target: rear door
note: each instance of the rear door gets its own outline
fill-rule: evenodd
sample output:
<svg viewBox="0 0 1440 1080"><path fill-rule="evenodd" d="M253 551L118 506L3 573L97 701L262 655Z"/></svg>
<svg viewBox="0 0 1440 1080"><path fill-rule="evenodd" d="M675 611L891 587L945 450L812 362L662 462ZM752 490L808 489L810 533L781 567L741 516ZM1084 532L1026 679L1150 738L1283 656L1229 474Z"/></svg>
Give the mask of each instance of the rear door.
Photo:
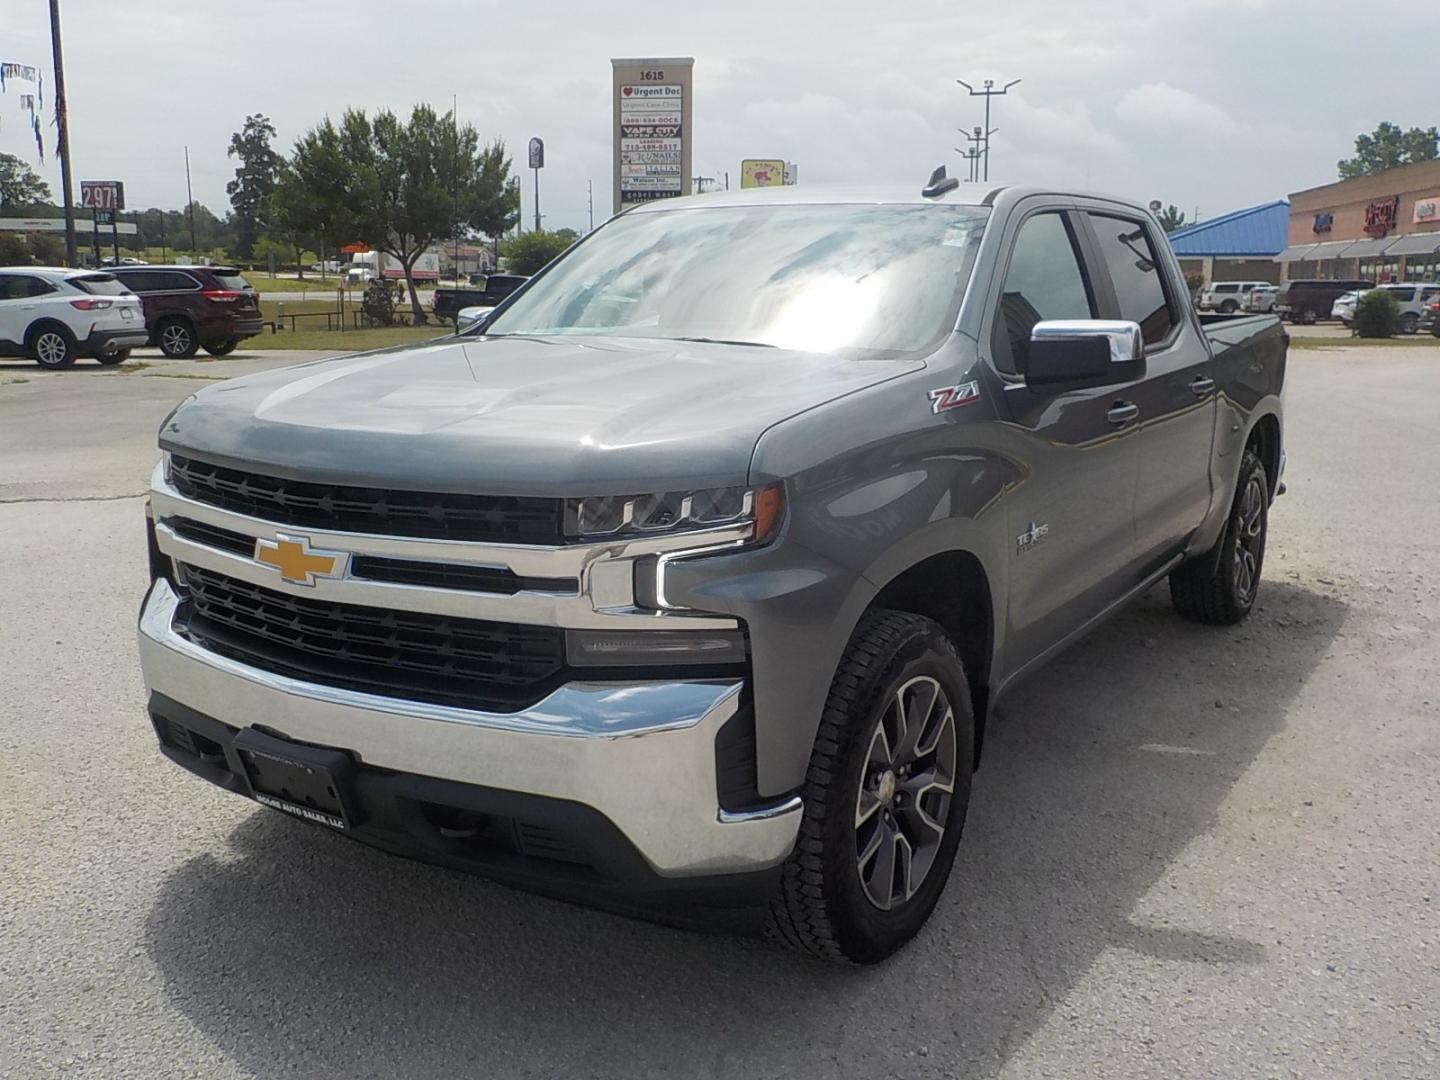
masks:
<svg viewBox="0 0 1440 1080"><path fill-rule="evenodd" d="M1132 392L1140 411L1139 463L1135 505L1136 571L1143 577L1181 548L1208 512L1211 495L1211 457L1217 408L1217 393L1210 352L1182 311L1162 246L1151 225L1137 217L1091 209L1086 215L1100 264L1095 272L1109 280L1114 307L1103 316L1138 322L1146 344L1146 374Z"/></svg>
<svg viewBox="0 0 1440 1080"><path fill-rule="evenodd" d="M1041 320L1095 318L1102 306L1081 254L1078 217L1067 208L1038 201L1026 207L1007 239L1009 254L997 275L1002 281L993 312L989 342L992 362L1006 380L1003 402L1009 421L1004 430L1020 477L1005 495L1010 570L1006 666L1020 667L1077 630L1125 593L1133 554L1134 495L1138 454L1138 430L1129 412L1132 383L1057 392L1032 390L1023 381L1030 331Z"/></svg>
<svg viewBox="0 0 1440 1080"><path fill-rule="evenodd" d="M30 301L27 285L28 276L0 272L0 353L19 354L23 348L25 331L29 322L29 312L21 310Z"/></svg>

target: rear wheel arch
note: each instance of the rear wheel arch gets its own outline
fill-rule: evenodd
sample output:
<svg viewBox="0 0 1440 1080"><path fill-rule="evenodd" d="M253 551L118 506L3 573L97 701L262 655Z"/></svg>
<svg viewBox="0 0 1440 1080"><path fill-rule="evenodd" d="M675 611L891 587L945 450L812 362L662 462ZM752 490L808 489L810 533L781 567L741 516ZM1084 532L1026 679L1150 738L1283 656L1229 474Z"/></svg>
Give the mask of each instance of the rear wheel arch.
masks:
<svg viewBox="0 0 1440 1080"><path fill-rule="evenodd" d="M1269 493L1272 501L1280 480L1280 461L1282 445L1281 432L1278 416L1274 413L1267 413L1257 419L1247 437L1246 447L1254 450L1264 466L1271 489Z"/></svg>

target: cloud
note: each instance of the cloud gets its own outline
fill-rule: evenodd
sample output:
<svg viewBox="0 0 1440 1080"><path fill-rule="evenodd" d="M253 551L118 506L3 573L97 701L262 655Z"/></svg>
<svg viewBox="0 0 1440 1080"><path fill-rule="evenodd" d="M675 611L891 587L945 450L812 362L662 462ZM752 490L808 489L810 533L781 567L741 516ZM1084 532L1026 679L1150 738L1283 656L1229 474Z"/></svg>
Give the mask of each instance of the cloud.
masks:
<svg viewBox="0 0 1440 1080"><path fill-rule="evenodd" d="M1199 129L1216 133L1230 133L1238 130L1238 125L1230 115L1217 105L1190 92L1163 82L1145 84L1128 91L1120 98L1115 107L1116 113L1121 119L1135 123L1160 126L1179 125L1188 129Z"/></svg>

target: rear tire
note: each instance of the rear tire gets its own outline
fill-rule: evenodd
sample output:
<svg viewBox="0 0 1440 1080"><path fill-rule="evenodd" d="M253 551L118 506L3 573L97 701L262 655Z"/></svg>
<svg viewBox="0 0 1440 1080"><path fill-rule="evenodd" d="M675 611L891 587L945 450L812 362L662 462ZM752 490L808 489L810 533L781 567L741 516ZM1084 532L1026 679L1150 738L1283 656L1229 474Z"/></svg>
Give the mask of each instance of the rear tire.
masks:
<svg viewBox="0 0 1440 1080"><path fill-rule="evenodd" d="M802 792L804 812L797 841L769 907L767 935L791 948L823 958L868 965L883 960L907 943L929 918L946 884L965 821L974 756L974 721L968 681L955 647L938 623L918 615L879 609L866 614L852 636L831 684Z"/></svg>
<svg viewBox="0 0 1440 1080"><path fill-rule="evenodd" d="M194 328L186 319L173 318L161 322L155 330L154 339L164 355L173 359L187 359L193 357L199 347Z"/></svg>
<svg viewBox="0 0 1440 1080"><path fill-rule="evenodd" d="M1401 333L1407 335L1414 335L1418 333L1419 315L1414 312L1407 312L1401 316L1399 326Z"/></svg>
<svg viewBox="0 0 1440 1080"><path fill-rule="evenodd" d="M72 333L61 324L48 324L31 331L27 341L27 350L30 356L42 368L56 370L69 367L75 363L78 353L77 343Z"/></svg>
<svg viewBox="0 0 1440 1080"><path fill-rule="evenodd" d="M206 352L212 356L216 357L220 357L228 355L235 350L239 343L239 338L233 338L218 344L203 346Z"/></svg>
<svg viewBox="0 0 1440 1080"><path fill-rule="evenodd" d="M1238 309L1238 303L1232 300L1226 300L1220 305L1219 309L1220 313L1228 315L1234 314Z"/></svg>
<svg viewBox="0 0 1440 1080"><path fill-rule="evenodd" d="M1244 619L1253 608L1259 589L1268 524L1270 482L1263 464L1253 448L1247 448L1242 458L1238 482L1227 524L1216 547L1184 564L1169 576L1172 602L1182 616L1192 621L1214 625L1232 625Z"/></svg>

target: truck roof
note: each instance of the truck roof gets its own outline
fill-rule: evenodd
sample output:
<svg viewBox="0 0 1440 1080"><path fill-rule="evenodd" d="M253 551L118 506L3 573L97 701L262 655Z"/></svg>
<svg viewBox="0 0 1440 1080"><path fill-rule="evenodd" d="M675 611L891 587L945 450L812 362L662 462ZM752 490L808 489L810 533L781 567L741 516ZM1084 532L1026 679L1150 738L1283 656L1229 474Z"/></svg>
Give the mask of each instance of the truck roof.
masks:
<svg viewBox="0 0 1440 1080"><path fill-rule="evenodd" d="M760 204L798 205L883 204L992 206L1003 197L1008 203L1027 196L1043 194L1099 199L1144 211L1136 202L1109 194L1081 191L1057 186L1011 185L990 181L971 184L962 182L957 188L936 197L926 197L921 194L922 183L873 185L798 185L725 191L652 201L632 207L627 213L645 213L718 206L746 206Z"/></svg>

